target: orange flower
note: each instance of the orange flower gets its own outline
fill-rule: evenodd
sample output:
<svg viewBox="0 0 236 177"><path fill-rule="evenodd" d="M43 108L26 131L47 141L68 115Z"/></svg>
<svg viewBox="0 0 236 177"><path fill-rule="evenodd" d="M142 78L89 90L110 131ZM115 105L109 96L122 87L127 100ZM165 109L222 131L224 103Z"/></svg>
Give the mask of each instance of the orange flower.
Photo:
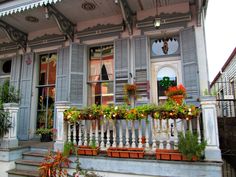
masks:
<svg viewBox="0 0 236 177"><path fill-rule="evenodd" d="M165 92L166 96L170 97L176 95L184 95L182 96L186 97L186 91L185 87L181 84L180 84L176 86L173 86L169 87L167 91Z"/></svg>

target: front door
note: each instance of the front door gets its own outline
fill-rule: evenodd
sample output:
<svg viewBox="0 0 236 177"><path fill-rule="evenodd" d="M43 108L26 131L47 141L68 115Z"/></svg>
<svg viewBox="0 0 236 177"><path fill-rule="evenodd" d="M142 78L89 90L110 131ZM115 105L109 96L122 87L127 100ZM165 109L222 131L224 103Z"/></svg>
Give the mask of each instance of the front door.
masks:
<svg viewBox="0 0 236 177"><path fill-rule="evenodd" d="M151 78L151 98L153 103L159 104L165 101L167 98L165 95L165 91L167 90L169 86L175 86L178 84L182 83L181 63L180 59L177 58L175 59L176 58L164 61L158 61L152 62L151 67L151 73L152 71Z"/></svg>

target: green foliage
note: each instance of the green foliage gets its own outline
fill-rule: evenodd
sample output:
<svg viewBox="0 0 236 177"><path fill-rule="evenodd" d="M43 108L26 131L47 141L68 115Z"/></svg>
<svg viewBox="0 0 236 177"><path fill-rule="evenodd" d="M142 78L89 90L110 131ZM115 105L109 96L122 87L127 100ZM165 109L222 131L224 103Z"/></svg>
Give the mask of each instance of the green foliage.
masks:
<svg viewBox="0 0 236 177"><path fill-rule="evenodd" d="M19 103L20 98L19 95L19 91L18 91L12 86L10 86L9 80L6 80L2 86L0 86L0 99L2 103Z"/></svg>
<svg viewBox="0 0 236 177"><path fill-rule="evenodd" d="M92 149L96 149L97 145L96 147L96 141L94 137L93 136L91 143L90 141L90 146Z"/></svg>
<svg viewBox="0 0 236 177"><path fill-rule="evenodd" d="M201 157L204 150L206 146L206 141L204 141L200 143L198 143L198 135L195 133L190 132L192 131L187 131L185 134L185 136L183 132L180 132L178 138L179 136L178 148L181 153L182 154L187 157L187 159L191 160L193 156L195 156L199 159Z"/></svg>
<svg viewBox="0 0 236 177"><path fill-rule="evenodd" d="M0 110L0 138L3 138L5 134L9 132L9 128L13 127L12 126L9 117L10 119L9 114L9 113L4 111L2 108L2 106L0 106L1 107Z"/></svg>
<svg viewBox="0 0 236 177"><path fill-rule="evenodd" d="M76 149L73 143L71 142L66 142L64 145L63 156L67 157L71 154L69 153L75 153L76 151Z"/></svg>
<svg viewBox="0 0 236 177"><path fill-rule="evenodd" d="M53 129L44 128L40 128L36 130L36 134L38 135L47 134L52 134L53 133Z"/></svg>

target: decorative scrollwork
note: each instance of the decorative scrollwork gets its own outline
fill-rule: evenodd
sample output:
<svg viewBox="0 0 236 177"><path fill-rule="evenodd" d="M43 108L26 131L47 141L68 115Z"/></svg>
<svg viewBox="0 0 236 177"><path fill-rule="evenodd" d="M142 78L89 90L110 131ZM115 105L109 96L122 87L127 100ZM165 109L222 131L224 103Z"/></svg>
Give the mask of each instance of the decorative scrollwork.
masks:
<svg viewBox="0 0 236 177"><path fill-rule="evenodd" d="M27 39L27 34L16 28L5 22L1 20L0 21L0 28L2 28L7 34L11 41L18 43L16 44L18 45L25 51L26 51Z"/></svg>
<svg viewBox="0 0 236 177"><path fill-rule="evenodd" d="M46 8L46 12L49 14L46 14L50 16L52 15L56 21L61 32L64 34L73 41L74 38L75 24L74 24L66 17L59 11L54 7L48 4L45 8Z"/></svg>

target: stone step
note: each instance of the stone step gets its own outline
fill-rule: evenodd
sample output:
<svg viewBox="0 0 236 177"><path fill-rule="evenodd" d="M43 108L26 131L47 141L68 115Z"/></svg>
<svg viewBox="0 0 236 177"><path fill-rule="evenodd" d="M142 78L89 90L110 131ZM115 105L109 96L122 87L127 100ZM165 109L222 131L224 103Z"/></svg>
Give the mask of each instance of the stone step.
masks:
<svg viewBox="0 0 236 177"><path fill-rule="evenodd" d="M38 161L26 160L19 160L15 161L16 166L16 170L25 170L34 171L38 171L39 169L40 163L42 163Z"/></svg>
<svg viewBox="0 0 236 177"><path fill-rule="evenodd" d="M49 152L42 152L31 151L23 153L23 160L27 160L36 161L42 162L48 153Z"/></svg>
<svg viewBox="0 0 236 177"><path fill-rule="evenodd" d="M8 173L8 177L38 177L40 176L38 171L23 170L12 169L14 170L9 170Z"/></svg>

